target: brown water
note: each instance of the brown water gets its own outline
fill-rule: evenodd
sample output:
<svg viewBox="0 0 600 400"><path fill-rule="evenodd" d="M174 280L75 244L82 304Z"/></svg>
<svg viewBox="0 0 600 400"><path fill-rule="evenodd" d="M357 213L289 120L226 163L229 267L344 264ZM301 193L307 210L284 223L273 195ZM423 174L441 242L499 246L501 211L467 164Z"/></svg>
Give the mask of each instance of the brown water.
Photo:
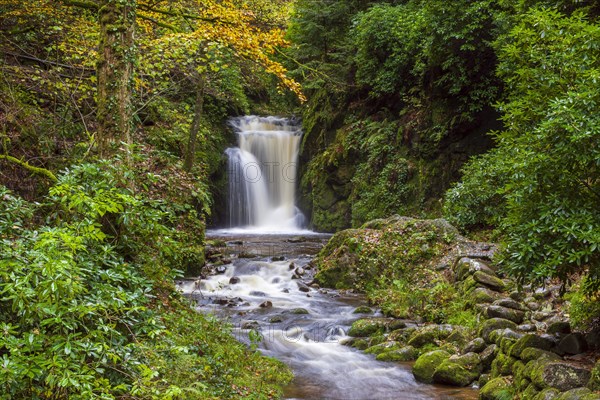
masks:
<svg viewBox="0 0 600 400"><path fill-rule="evenodd" d="M298 280L292 280L293 271L288 267L292 261L296 267L306 267L329 237L306 232L293 235L255 235L239 231L230 234L217 231L208 234L209 238L228 241L228 251L233 254L245 253L256 254L254 258L235 258L223 274L210 277L199 284L193 282L181 283L181 289L198 300L200 312L211 312L233 324L235 334L240 341L249 343L248 332L252 328L260 331L264 340L258 346L264 354L277 358L289 365L295 374L295 379L285 390L286 399L370 400L401 399L477 399L477 390L470 388L455 388L417 383L411 372L411 363L378 362L370 355L341 344L351 324L358 316L352 313L355 308L366 303L362 295L343 293L334 290L310 288L308 293L299 290ZM296 314L291 311L300 308L305 309L309 314ZM272 261L273 256L285 256L284 261ZM240 279L240 283L230 284L230 279L235 276ZM272 307L259 307L266 301L272 302Z"/></svg>

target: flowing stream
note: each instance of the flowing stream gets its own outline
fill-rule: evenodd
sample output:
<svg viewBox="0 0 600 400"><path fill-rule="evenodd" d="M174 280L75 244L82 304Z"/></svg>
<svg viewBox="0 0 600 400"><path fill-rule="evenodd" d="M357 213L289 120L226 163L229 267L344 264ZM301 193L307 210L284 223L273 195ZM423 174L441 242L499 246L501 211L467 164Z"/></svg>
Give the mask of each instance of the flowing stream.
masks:
<svg viewBox="0 0 600 400"><path fill-rule="evenodd" d="M303 216L295 205L296 169L301 132L298 126L287 119L251 116L234 119L231 124L238 133L239 147L226 150L229 160L229 229L207 232L207 238L225 241L228 245L221 250L228 264L216 268L217 273L205 279L181 282L179 289L197 301L199 310L212 313L233 324L235 334L240 341L250 344L249 332L260 332L262 339L258 345L263 353L283 361L293 369L295 379L285 390L286 398L293 399L377 400L382 399L475 399L478 393L472 389L461 389L419 384L414 380L409 363L378 362L373 356L343 345L352 322L361 316L353 313L356 307L366 303L362 295L310 286L314 272L310 262L330 236L302 230Z"/></svg>

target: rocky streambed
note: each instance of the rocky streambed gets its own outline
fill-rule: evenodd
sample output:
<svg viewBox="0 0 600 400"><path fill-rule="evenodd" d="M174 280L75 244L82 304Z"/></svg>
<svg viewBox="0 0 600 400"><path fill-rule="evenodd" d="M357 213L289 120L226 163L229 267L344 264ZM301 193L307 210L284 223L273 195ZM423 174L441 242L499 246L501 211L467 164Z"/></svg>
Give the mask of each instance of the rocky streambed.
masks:
<svg viewBox="0 0 600 400"><path fill-rule="evenodd" d="M201 312L214 313L219 318L232 324L235 337L249 345L256 345L265 354L282 360L292 368L296 378L285 391L287 399L474 399L478 396L474 388L458 388L445 385L432 385L421 383L414 378L411 362L377 360L375 354L369 354L349 345L352 338L347 335L356 320L367 316L383 318L374 307L368 307L364 296L353 291L322 288L314 282L314 256L328 240L330 236L309 234L303 236L277 235L252 235L209 233L212 247L208 249L209 265L200 279L179 282L179 288L196 301ZM403 322L396 326L388 324L389 329L405 326Z"/></svg>

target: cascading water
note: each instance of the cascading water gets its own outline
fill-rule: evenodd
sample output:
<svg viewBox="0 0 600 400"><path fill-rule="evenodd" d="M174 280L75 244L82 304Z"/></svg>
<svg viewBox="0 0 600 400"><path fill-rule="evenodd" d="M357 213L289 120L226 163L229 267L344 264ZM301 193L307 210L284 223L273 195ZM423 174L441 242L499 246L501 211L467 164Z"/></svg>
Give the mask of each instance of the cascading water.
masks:
<svg viewBox="0 0 600 400"><path fill-rule="evenodd" d="M238 135L239 147L225 150L228 157L228 186L229 192L228 211L230 227L244 227L267 231L291 231L300 229L305 218L295 205L296 176L298 155L302 132L299 126L289 119L273 117L246 116L234 119L230 122Z"/></svg>

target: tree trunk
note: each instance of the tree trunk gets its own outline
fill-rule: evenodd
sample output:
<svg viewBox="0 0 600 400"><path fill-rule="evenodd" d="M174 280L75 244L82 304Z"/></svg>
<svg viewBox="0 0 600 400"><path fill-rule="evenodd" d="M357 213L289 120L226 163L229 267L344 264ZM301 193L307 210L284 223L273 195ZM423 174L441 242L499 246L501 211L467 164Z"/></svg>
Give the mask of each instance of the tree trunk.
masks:
<svg viewBox="0 0 600 400"><path fill-rule="evenodd" d="M134 39L134 32L136 12L136 0L102 0L99 10L100 34L98 69L98 102L97 118L98 122L97 139L99 153L103 157L109 156L120 142L132 143L132 113L131 96L133 76L133 70L136 54Z"/></svg>
<svg viewBox="0 0 600 400"><path fill-rule="evenodd" d="M190 172L193 166L194 162L198 134L200 129L203 112L204 94L205 82L204 77L200 77L197 89L193 121L190 128L187 148L184 161L184 170Z"/></svg>

